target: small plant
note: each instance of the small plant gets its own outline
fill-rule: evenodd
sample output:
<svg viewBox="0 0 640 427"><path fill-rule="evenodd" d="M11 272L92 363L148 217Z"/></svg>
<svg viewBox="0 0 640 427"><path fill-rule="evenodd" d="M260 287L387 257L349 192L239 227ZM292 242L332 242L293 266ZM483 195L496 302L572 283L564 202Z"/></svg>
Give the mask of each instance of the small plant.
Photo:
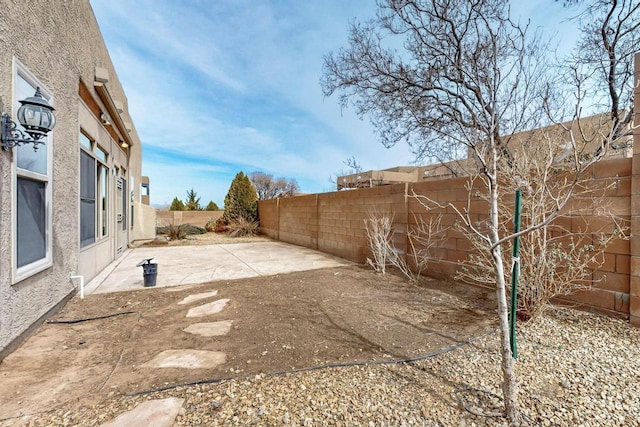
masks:
<svg viewBox="0 0 640 427"><path fill-rule="evenodd" d="M216 226L217 220L216 220L212 218L208 220L204 227L206 231L207 232L213 232L216 230Z"/></svg>
<svg viewBox="0 0 640 427"><path fill-rule="evenodd" d="M213 231L217 233L225 233L230 230L229 229L227 222L225 221L223 217L222 217L215 220L214 227Z"/></svg>
<svg viewBox="0 0 640 427"><path fill-rule="evenodd" d="M241 216L231 221L228 226L229 232L230 237L241 237L257 235L259 230L259 222L250 220Z"/></svg>
<svg viewBox="0 0 640 427"><path fill-rule="evenodd" d="M389 263L391 258L398 255L392 242L393 232L392 228L393 220L393 216L385 214L381 214L370 212L368 218L364 220L366 233L368 239L369 245L373 259L367 258L365 262L377 272L382 274L386 274L386 267Z"/></svg>
<svg viewBox="0 0 640 427"><path fill-rule="evenodd" d="M195 226L188 224L182 224L178 225L170 224L168 226L158 227L156 229L156 234L161 235L165 235L171 240L178 240L185 239L188 235L201 234L205 234L205 229L200 227Z"/></svg>
<svg viewBox="0 0 640 427"><path fill-rule="evenodd" d="M411 251L405 256L395 246L393 242L394 231L393 226L394 215L370 212L368 218L364 220L366 233L373 259L367 258L366 263L372 267L377 273L385 274L387 264L395 267L406 277L411 281L417 281L421 274L427 267L429 260L433 260L432 250L443 242L445 229L441 224L441 216L433 217L428 222L416 217L416 225L408 234L408 241ZM407 261L408 256L413 263L413 270Z"/></svg>
<svg viewBox="0 0 640 427"><path fill-rule="evenodd" d="M173 224L168 225L168 230L167 234L170 240L181 240L186 238L187 234L187 224L181 224L177 226Z"/></svg>

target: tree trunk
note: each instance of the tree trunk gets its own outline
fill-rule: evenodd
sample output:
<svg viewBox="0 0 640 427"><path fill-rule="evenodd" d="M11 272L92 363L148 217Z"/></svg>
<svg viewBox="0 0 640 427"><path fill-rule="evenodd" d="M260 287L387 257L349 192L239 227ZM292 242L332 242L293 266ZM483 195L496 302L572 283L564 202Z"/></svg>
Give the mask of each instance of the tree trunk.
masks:
<svg viewBox="0 0 640 427"><path fill-rule="evenodd" d="M508 312L504 266L501 245L497 245L491 250L494 263L496 282L496 291L498 307L499 323L501 338L500 350L502 358L501 364L503 376L503 382L502 386L506 417L511 425L518 425L520 421L520 414L517 403L517 385L510 343ZM491 229L489 235L492 246L499 241L498 196L497 181L492 179L490 194Z"/></svg>

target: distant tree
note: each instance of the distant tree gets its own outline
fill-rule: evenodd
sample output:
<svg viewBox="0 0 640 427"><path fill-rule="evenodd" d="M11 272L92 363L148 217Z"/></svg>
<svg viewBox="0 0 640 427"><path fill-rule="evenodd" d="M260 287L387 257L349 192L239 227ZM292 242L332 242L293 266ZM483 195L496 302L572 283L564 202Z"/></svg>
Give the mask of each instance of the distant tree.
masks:
<svg viewBox="0 0 640 427"><path fill-rule="evenodd" d="M202 210L202 209L199 203L201 197L197 197L197 193L192 189L188 191L187 192L187 198L185 201L185 210L192 211L198 211Z"/></svg>
<svg viewBox="0 0 640 427"><path fill-rule="evenodd" d="M175 197L172 202L169 208L170 211L184 211L185 209L184 203L179 199L176 197Z"/></svg>
<svg viewBox="0 0 640 427"><path fill-rule="evenodd" d="M243 172L239 172L232 182L224 201L224 213L222 218L224 222L229 223L234 220L242 218L252 221L257 220L257 203L258 197L255 188L247 176Z"/></svg>
<svg viewBox="0 0 640 427"><path fill-rule="evenodd" d="M213 201L210 201L207 205L205 209L207 211L220 211L220 209L217 204Z"/></svg>
<svg viewBox="0 0 640 427"><path fill-rule="evenodd" d="M274 199L280 197L287 197L292 196L299 192L299 187L295 179L290 179L282 177L274 178L273 175L258 171L255 171L248 175L249 179L253 184L257 192L258 200Z"/></svg>

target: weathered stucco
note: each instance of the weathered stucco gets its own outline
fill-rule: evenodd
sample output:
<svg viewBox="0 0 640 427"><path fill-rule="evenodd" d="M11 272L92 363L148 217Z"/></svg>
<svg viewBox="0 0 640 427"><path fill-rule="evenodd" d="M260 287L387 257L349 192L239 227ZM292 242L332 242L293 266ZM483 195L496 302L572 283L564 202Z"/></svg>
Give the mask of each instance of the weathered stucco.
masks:
<svg viewBox="0 0 640 427"><path fill-rule="evenodd" d="M53 132L52 211L52 266L17 283L12 283L12 192L13 152L0 151L0 359L24 332L76 289L69 278L69 273L81 271L89 275L94 275L115 256L111 241L107 240L90 249L96 261L94 265L79 265L79 136L80 126L102 126L87 110L79 96L79 81L84 82L94 100L100 101L94 88L95 70L97 66L108 71L109 79L106 85L113 99L122 103L124 110L121 115L123 121L134 123L128 113L127 99L119 82L88 0L53 1L47 0L8 0L0 10L0 110L10 113L12 104L12 78L14 57L28 68L53 94L57 123ZM129 150L129 160L123 155L128 168L128 174L135 177L135 200L139 200L139 187L141 171L141 144L134 127L129 134L133 143ZM144 224L129 232L129 242L135 237L144 238L149 229ZM96 133L106 131L96 128Z"/></svg>

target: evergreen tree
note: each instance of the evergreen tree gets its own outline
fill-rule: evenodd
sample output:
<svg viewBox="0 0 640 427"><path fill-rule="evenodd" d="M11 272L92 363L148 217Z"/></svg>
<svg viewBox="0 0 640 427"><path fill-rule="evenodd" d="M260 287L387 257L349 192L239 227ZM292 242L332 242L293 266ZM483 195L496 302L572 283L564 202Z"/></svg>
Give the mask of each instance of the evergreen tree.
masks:
<svg viewBox="0 0 640 427"><path fill-rule="evenodd" d="M258 197L255 188L247 176L243 172L239 172L232 182L224 201L224 209L223 220L227 223L235 219L242 217L250 221L257 221L257 203Z"/></svg>
<svg viewBox="0 0 640 427"><path fill-rule="evenodd" d="M175 197L172 202L169 209L171 211L184 211L185 209L184 203L179 199L176 197Z"/></svg>
<svg viewBox="0 0 640 427"><path fill-rule="evenodd" d="M187 192L187 198L185 201L185 210L192 211L198 211L202 210L199 203L201 197L197 197L197 193L192 189L188 191Z"/></svg>
<svg viewBox="0 0 640 427"><path fill-rule="evenodd" d="M205 209L207 211L220 211L220 209L217 204L213 201L210 201L207 205Z"/></svg>

